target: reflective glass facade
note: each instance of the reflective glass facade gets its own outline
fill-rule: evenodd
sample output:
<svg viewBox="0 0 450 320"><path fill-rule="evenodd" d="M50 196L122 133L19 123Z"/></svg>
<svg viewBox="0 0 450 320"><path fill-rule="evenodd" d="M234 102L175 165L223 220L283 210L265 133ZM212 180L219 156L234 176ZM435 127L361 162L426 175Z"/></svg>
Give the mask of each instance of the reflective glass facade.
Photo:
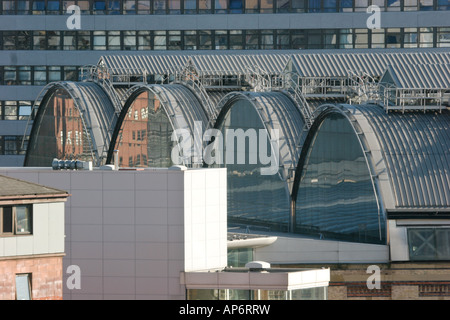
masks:
<svg viewBox="0 0 450 320"><path fill-rule="evenodd" d="M304 164L297 196L296 207L295 232L322 239L384 244L386 240L385 222L383 217L379 217L379 211L370 175L360 143L348 120L343 115L336 113L330 113L319 126L311 141Z"/></svg>
<svg viewBox="0 0 450 320"><path fill-rule="evenodd" d="M173 130L169 119L157 97L151 91L145 91L136 98L128 109L121 125L119 134L114 148L119 151L119 165L125 167L169 167L172 165L171 156L172 144L171 137Z"/></svg>
<svg viewBox="0 0 450 320"><path fill-rule="evenodd" d="M228 111L223 121L218 128L224 138L224 154L232 150L235 159L224 157L224 161L227 168L228 208L228 227L237 226L253 228L260 227L272 231L287 231L289 219L290 198L285 182L281 180L278 174L270 175L261 175L260 169L269 165L260 163L259 150L263 142L267 144L266 150L270 150L270 143L266 136L264 141L260 141L259 130L265 128L254 106L248 100L237 100ZM242 129L251 138L242 139L236 138L229 133L237 133L237 129ZM237 159L244 153L245 161L241 164ZM230 139L235 139L232 145ZM252 140L256 136L258 141ZM241 147L245 142L245 148ZM251 136L250 132L255 133Z"/></svg>
<svg viewBox="0 0 450 320"><path fill-rule="evenodd" d="M82 118L78 109L75 105L74 101L64 89L56 89L50 96L40 114L37 115L35 127L31 137L30 146L27 156L27 165L40 167L43 166L50 166L54 158L70 160L93 161L93 152L90 139L84 126Z"/></svg>

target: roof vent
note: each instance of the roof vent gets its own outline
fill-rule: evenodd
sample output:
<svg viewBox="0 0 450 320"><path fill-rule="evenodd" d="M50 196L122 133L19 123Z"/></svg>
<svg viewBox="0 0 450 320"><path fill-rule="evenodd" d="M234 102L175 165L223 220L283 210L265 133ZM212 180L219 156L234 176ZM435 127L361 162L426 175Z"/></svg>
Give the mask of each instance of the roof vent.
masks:
<svg viewBox="0 0 450 320"><path fill-rule="evenodd" d="M251 261L246 264L245 267L250 269L250 271L264 271L265 269L269 269L271 265L270 264L270 263L262 261Z"/></svg>

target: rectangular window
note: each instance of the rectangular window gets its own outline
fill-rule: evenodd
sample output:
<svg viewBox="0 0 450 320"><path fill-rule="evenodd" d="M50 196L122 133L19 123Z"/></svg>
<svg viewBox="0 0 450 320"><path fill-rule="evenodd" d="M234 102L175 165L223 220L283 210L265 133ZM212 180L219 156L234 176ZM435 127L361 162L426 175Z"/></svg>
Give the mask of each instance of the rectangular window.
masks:
<svg viewBox="0 0 450 320"><path fill-rule="evenodd" d="M229 5L230 13L242 13L244 8L243 1L245 0L229 0Z"/></svg>
<svg viewBox="0 0 450 320"><path fill-rule="evenodd" d="M205 13L203 14L212 13L212 0L198 0L199 6L199 13Z"/></svg>
<svg viewBox="0 0 450 320"><path fill-rule="evenodd" d="M18 120L26 120L30 117L31 113L31 102L25 101L19 101L19 112L18 110L19 116Z"/></svg>
<svg viewBox="0 0 450 320"><path fill-rule="evenodd" d="M32 223L31 218L31 206L29 205L19 205L14 207L15 211L15 233L18 234L30 234L31 232Z"/></svg>
<svg viewBox="0 0 450 320"><path fill-rule="evenodd" d="M4 84L7 85L16 85L17 83L17 77L16 68L14 67L6 67L5 65L4 70Z"/></svg>
<svg viewBox="0 0 450 320"><path fill-rule="evenodd" d="M17 38L17 48L14 49L19 50L30 50L31 48L31 44L32 32L30 31L18 31Z"/></svg>
<svg viewBox="0 0 450 320"><path fill-rule="evenodd" d="M387 29L386 30L386 48L400 48L401 46L401 32L400 28L389 28Z"/></svg>
<svg viewBox="0 0 450 320"><path fill-rule="evenodd" d="M294 12L306 12L306 0L291 0L291 11Z"/></svg>
<svg viewBox="0 0 450 320"><path fill-rule="evenodd" d="M47 7L46 14L59 14L60 8L60 1L58 0L47 0Z"/></svg>
<svg viewBox="0 0 450 320"><path fill-rule="evenodd" d="M433 0L419 0L419 9L422 11L432 11L433 9Z"/></svg>
<svg viewBox="0 0 450 320"><path fill-rule="evenodd" d="M105 0L94 0L93 3L93 13L96 14L105 14L106 12L106 5Z"/></svg>
<svg viewBox="0 0 450 320"><path fill-rule="evenodd" d="M181 50L181 31L169 31L168 34L168 42L169 50Z"/></svg>
<svg viewBox="0 0 450 320"><path fill-rule="evenodd" d="M124 51L125 50L136 50L136 31L124 31L123 34Z"/></svg>
<svg viewBox="0 0 450 320"><path fill-rule="evenodd" d="M276 49L289 49L290 45L290 31L288 30L278 30L277 33L277 44Z"/></svg>
<svg viewBox="0 0 450 320"><path fill-rule="evenodd" d="M34 31L33 34L33 50L45 50L46 48L46 31Z"/></svg>
<svg viewBox="0 0 450 320"><path fill-rule="evenodd" d="M246 0L245 3L245 12L248 13L258 13L259 11L259 1L257 0Z"/></svg>
<svg viewBox="0 0 450 320"><path fill-rule="evenodd" d="M450 260L450 228L408 228L407 231L408 241L410 260L414 261L445 260Z"/></svg>
<svg viewBox="0 0 450 320"><path fill-rule="evenodd" d="M212 48L212 33L211 31L201 30L199 32L199 49L202 50L211 50Z"/></svg>
<svg viewBox="0 0 450 320"><path fill-rule="evenodd" d="M215 0L215 13L226 13L227 11L227 7L228 3L226 2L229 0Z"/></svg>
<svg viewBox="0 0 450 320"><path fill-rule="evenodd" d="M418 0L404 0L404 11L417 11L418 9Z"/></svg>
<svg viewBox="0 0 450 320"><path fill-rule="evenodd" d="M104 31L94 31L93 34L93 49L96 50L106 50L106 32Z"/></svg>
<svg viewBox="0 0 450 320"><path fill-rule="evenodd" d="M4 120L17 120L17 110L18 110L16 101L5 101L4 104L5 104L4 109Z"/></svg>
<svg viewBox="0 0 450 320"><path fill-rule="evenodd" d="M153 10L154 14L165 14L166 12L166 1L164 0L154 0L153 3Z"/></svg>
<svg viewBox="0 0 450 320"><path fill-rule="evenodd" d="M353 10L353 0L339 0L339 5L341 13L342 12L352 12Z"/></svg>
<svg viewBox="0 0 450 320"><path fill-rule="evenodd" d="M12 15L16 14L15 13L15 2L17 1L6 1L6 0L2 2L2 4L3 14Z"/></svg>
<svg viewBox="0 0 450 320"><path fill-rule="evenodd" d="M3 49L6 50L16 50L15 38L16 33L12 31L11 32L5 31L3 33Z"/></svg>
<svg viewBox="0 0 450 320"><path fill-rule="evenodd" d="M274 31L272 30L261 30L261 49L273 49L274 47Z"/></svg>
<svg viewBox="0 0 450 320"><path fill-rule="evenodd" d="M76 50L77 48L76 43L77 45L76 36L76 32L72 31L65 31L63 37L63 50Z"/></svg>
<svg viewBox="0 0 450 320"><path fill-rule="evenodd" d="M305 49L306 47L306 35L304 30L293 30L292 32L291 39L291 43L292 49Z"/></svg>
<svg viewBox="0 0 450 320"><path fill-rule="evenodd" d="M64 69L64 81L78 81L78 74L77 69L78 68L74 67L65 66Z"/></svg>
<svg viewBox="0 0 450 320"><path fill-rule="evenodd" d="M196 0L184 0L184 14L196 14L197 4Z"/></svg>
<svg viewBox="0 0 450 320"><path fill-rule="evenodd" d="M450 28L438 28L437 35L437 47L450 47Z"/></svg>
<svg viewBox="0 0 450 320"><path fill-rule="evenodd" d="M11 206L3 206L5 207L0 207L0 211L1 217L0 221L1 223L1 227L0 232L1 230L1 235L12 235L13 233L13 207Z"/></svg>
<svg viewBox="0 0 450 320"><path fill-rule="evenodd" d="M420 28L419 39L419 47L433 47L433 28Z"/></svg>
<svg viewBox="0 0 450 320"><path fill-rule="evenodd" d="M57 66L51 66L49 67L48 68L48 81L50 82L61 81L61 67Z"/></svg>
<svg viewBox="0 0 450 320"><path fill-rule="evenodd" d="M250 50L257 50L259 47L259 31L257 30L246 30L245 39L245 49Z"/></svg>
<svg viewBox="0 0 450 320"><path fill-rule="evenodd" d="M284 12L285 13L289 12L290 6L290 0L277 0L276 5L277 12L282 13Z"/></svg>
<svg viewBox="0 0 450 320"><path fill-rule="evenodd" d="M167 49L166 38L166 32L164 31L154 31L154 49L157 50L165 50Z"/></svg>
<svg viewBox="0 0 450 320"><path fill-rule="evenodd" d="M371 40L371 47L374 48L384 48L385 46L385 30L383 29L372 29Z"/></svg>
<svg viewBox="0 0 450 320"><path fill-rule="evenodd" d="M405 48L416 48L418 45L418 37L417 28L405 28L404 31L403 39Z"/></svg>
<svg viewBox="0 0 450 320"><path fill-rule="evenodd" d="M27 66L21 66L19 67L18 68L18 73L19 85L31 85L31 67Z"/></svg>
<svg viewBox="0 0 450 320"><path fill-rule="evenodd" d="M33 12L34 15L41 14L45 14L45 1L43 0L34 0L32 8Z"/></svg>
<svg viewBox="0 0 450 320"><path fill-rule="evenodd" d="M136 14L136 1L134 0L123 0L123 14Z"/></svg>
<svg viewBox="0 0 450 320"><path fill-rule="evenodd" d="M150 1L145 0L145 1L138 0L137 3L137 13L140 14L150 14L151 12L151 5ZM158 2L164 2L164 12L165 10L165 2L161 0ZM157 1L155 0L155 6Z"/></svg>
<svg viewBox="0 0 450 320"><path fill-rule="evenodd" d="M31 300L31 274L16 274L15 282L16 290L16 300Z"/></svg>
<svg viewBox="0 0 450 320"><path fill-rule="evenodd" d="M197 32L195 31L184 31L184 49L187 50L196 50L197 46L197 36L196 38Z"/></svg>
<svg viewBox="0 0 450 320"><path fill-rule="evenodd" d="M180 0L168 0L169 14L181 14L181 4Z"/></svg>
<svg viewBox="0 0 450 320"><path fill-rule="evenodd" d="M108 3L108 14L113 15L117 15L121 13L121 4L119 0L109 0Z"/></svg>
<svg viewBox="0 0 450 320"><path fill-rule="evenodd" d="M61 48L60 42L61 38L61 32L59 31L47 31L48 43L48 50L60 50Z"/></svg>
<svg viewBox="0 0 450 320"><path fill-rule="evenodd" d="M138 50L151 50L151 31L138 31L137 34L137 38L138 44L137 42Z"/></svg>
<svg viewBox="0 0 450 320"><path fill-rule="evenodd" d="M230 49L235 50L242 50L243 48L243 38L242 31L240 30L230 30L230 34L229 38L230 44Z"/></svg>
<svg viewBox="0 0 450 320"><path fill-rule="evenodd" d="M90 38L90 32L88 31L82 31L78 32L78 50L90 50L91 39Z"/></svg>
<svg viewBox="0 0 450 320"><path fill-rule="evenodd" d="M121 50L121 44L120 31L109 31L108 34L108 50Z"/></svg>
<svg viewBox="0 0 450 320"><path fill-rule="evenodd" d="M273 0L260 0L260 13L273 13Z"/></svg>

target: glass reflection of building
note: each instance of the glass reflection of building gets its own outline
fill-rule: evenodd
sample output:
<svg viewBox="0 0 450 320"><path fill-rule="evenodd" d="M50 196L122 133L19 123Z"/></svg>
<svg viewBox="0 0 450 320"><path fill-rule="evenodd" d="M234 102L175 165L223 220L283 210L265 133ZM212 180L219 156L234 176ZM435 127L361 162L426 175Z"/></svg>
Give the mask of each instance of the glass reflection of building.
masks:
<svg viewBox="0 0 450 320"><path fill-rule="evenodd" d="M246 228L258 228L273 231L287 231L289 220L290 207L289 192L285 182L280 179L280 174L262 175L260 169L268 165L262 163L259 154L262 143L267 143L267 155L270 156L270 142L266 135L265 141L260 141L259 130L266 130L254 105L248 100L242 99L234 103L227 112L218 128L224 138L224 156L228 152L227 147L233 146L235 150L231 150L234 156L232 161L224 157L224 164L227 168L228 208L228 225ZM244 141L231 135L227 136L227 130L239 130L240 128L245 132L255 131L258 141L246 138L244 149L240 147ZM244 163L237 162L240 157L245 159ZM227 140L231 138L235 140L233 144ZM257 161L251 161L252 157Z"/></svg>
<svg viewBox="0 0 450 320"><path fill-rule="evenodd" d="M295 228L296 232L317 238L368 243L385 243L386 239L385 223L384 218L379 216L379 210L366 160L360 143L357 136L349 122L344 116L338 113L332 113L324 118L311 138L306 158L304 159L297 196Z"/></svg>
<svg viewBox="0 0 450 320"><path fill-rule="evenodd" d="M144 91L133 101L126 114L121 125L115 149L119 151L119 165L126 167L169 167L172 165L171 156L172 144L171 137L173 130L168 117L162 107L161 103L152 91Z"/></svg>
<svg viewBox="0 0 450 320"><path fill-rule="evenodd" d="M72 160L92 161L92 152L89 139L87 136L80 113L73 100L66 90L59 88L52 93L42 110L42 115L37 118L40 126L36 126L37 131L32 135L31 148L28 152L28 166L46 166L50 165L53 158Z"/></svg>

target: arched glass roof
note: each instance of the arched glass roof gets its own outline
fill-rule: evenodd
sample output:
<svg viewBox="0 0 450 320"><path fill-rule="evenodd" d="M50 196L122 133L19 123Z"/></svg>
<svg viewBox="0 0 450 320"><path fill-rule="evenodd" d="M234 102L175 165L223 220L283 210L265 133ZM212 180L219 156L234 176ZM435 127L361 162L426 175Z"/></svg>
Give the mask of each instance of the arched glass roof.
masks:
<svg viewBox="0 0 450 320"><path fill-rule="evenodd" d="M102 165L108 149L112 130L116 123L117 118L114 108L108 96L100 86L92 82L59 82L49 85L44 95L35 118L25 159L24 166L49 166L54 158L69 160L75 160L92 161L95 166Z"/></svg>
<svg viewBox="0 0 450 320"><path fill-rule="evenodd" d="M129 96L125 103L113 134L112 143L108 153L107 163L113 162L113 153L118 147L120 155L120 141L121 137L129 136L136 144L138 137L138 131L140 130L139 137L145 140L145 147L142 139L139 143L140 153L145 155L146 159L154 161L155 165L163 163L168 166L174 164L182 164L189 167L202 165L201 159L198 161L191 155L184 154L185 158L180 159L181 163L159 159L154 159L151 150L144 152L142 148L150 147L151 141L160 138L164 137L166 143L164 147L164 158L167 158L167 150L171 144L172 138L172 133L175 132L177 141L174 141L173 148L182 145L183 139L187 137L194 137L195 130L200 131L205 129L208 125L208 119L206 114L194 93L184 86L179 84L158 85L154 84L149 85L144 84L135 86L135 91ZM163 125L165 133L158 132L158 134L153 127L156 121L159 125L160 131ZM126 124L133 121L140 123L141 129ZM148 99L145 103L140 104L139 110L133 110L141 99ZM125 166L136 166L136 161L128 162L124 161ZM142 113L141 109L145 110L146 118L142 119ZM136 155L126 154L121 157L135 157ZM134 131L135 139L133 139L133 132L127 131ZM130 116L130 111L134 114Z"/></svg>

